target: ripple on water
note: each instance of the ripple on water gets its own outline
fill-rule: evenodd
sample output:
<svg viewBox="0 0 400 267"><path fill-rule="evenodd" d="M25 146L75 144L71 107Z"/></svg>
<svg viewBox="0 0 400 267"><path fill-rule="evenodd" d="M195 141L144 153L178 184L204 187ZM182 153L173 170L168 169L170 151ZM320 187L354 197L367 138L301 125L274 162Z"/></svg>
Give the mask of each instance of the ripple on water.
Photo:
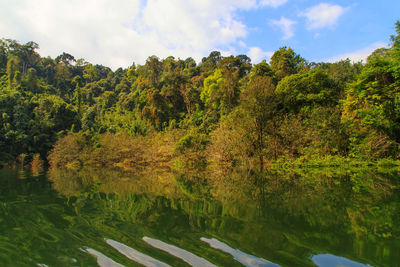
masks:
<svg viewBox="0 0 400 267"><path fill-rule="evenodd" d="M202 237L201 240L207 243L212 247L216 249L218 249L229 254L233 256L235 260L241 263L246 266L253 267L260 266L273 267L277 267L281 266L261 258L248 254L245 253L237 249L232 248L226 244L214 238L209 239Z"/></svg>
<svg viewBox="0 0 400 267"><path fill-rule="evenodd" d="M166 264L138 251L124 244L110 239L106 239L107 244L108 244L125 256L130 259L138 263L151 267L162 267L171 266L167 264Z"/></svg>
<svg viewBox="0 0 400 267"><path fill-rule="evenodd" d="M167 252L172 255L179 258L186 262L192 266L217 266L210 262L205 259L185 250L180 248L173 245L168 244L162 241L148 237L143 237L143 240L147 243L154 247Z"/></svg>

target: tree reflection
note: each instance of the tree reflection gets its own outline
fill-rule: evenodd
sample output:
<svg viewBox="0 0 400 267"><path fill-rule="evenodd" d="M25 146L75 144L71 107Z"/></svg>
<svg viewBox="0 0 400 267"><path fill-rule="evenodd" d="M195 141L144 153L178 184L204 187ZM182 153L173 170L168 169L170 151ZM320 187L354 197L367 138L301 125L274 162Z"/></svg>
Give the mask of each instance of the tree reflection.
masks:
<svg viewBox="0 0 400 267"><path fill-rule="evenodd" d="M394 262L400 261L396 236L400 236L399 216L400 206L398 199L398 170L381 172L371 169L344 169L320 168L318 169L268 170L263 177L234 170L228 174L221 172L211 172L181 171L157 173L150 170L146 173L137 173L133 176L117 170L103 169L84 169L79 172L73 172L65 170L51 170L50 175L54 188L64 195L77 197L74 201L77 212L90 221L92 225L102 228L104 224L109 224L116 220L124 223L140 225L143 235L151 236L201 255L208 253L214 254L219 252L205 250L204 245L199 245L199 237L215 238L246 253L265 259L283 266L291 266L295 265L312 266L311 257L316 254L330 254L340 256L356 262L382 266L389 266ZM221 261L225 262L226 258L218 254ZM107 229L96 229L106 234Z"/></svg>

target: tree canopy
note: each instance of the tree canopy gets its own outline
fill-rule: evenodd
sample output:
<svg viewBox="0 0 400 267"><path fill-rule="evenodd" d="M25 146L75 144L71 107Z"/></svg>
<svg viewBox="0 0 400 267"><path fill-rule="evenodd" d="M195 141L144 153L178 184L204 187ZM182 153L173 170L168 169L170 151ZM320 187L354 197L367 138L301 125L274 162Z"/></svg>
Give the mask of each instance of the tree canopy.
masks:
<svg viewBox="0 0 400 267"><path fill-rule="evenodd" d="M1 39L0 47L0 162L4 164L12 161L22 154L30 156L39 153L44 160L59 138L70 133L86 132L94 136L99 134L124 132L132 136L143 135L177 129L192 136L193 140L221 140L216 136L236 138L251 148L247 153L247 157L256 157L262 167L266 160L281 158L307 157L316 156L312 151L323 154L373 158L388 157L397 158L400 154L400 22L396 22L396 33L390 37L391 47L378 49L371 54L365 64L345 60L334 63L309 63L291 48L283 46L273 54L269 63L265 60L254 66L246 55L224 57L216 50L197 64L192 58L185 59L149 57L144 65L133 65L126 69L120 68L114 71L105 66L92 64L65 52L55 58L41 57L37 51L39 45L34 42L22 44L15 40ZM227 146L238 143L219 142L220 151L227 151Z"/></svg>

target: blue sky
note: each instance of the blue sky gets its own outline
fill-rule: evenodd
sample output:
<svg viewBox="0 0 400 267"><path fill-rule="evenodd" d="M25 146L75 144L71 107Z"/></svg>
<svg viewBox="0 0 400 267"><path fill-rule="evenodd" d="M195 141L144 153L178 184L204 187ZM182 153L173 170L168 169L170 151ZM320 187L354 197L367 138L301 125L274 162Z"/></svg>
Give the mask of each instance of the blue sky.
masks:
<svg viewBox="0 0 400 267"><path fill-rule="evenodd" d="M254 28L248 35L246 43L250 46L260 47L267 51L273 51L282 46L290 46L298 53L310 61L331 61L348 55L356 60L362 58L375 48L388 44L390 35L394 33L394 22L400 19L400 1L373 1L369 0L359 1L303 1L289 1L275 9L265 8L240 13L249 28ZM310 21L308 17L303 15L311 8L324 5L328 9L332 10L335 6L343 8L341 12L331 18L330 22L323 25L323 16L321 16L321 26L310 27ZM278 26L270 22L283 18L293 21L291 28L293 36L288 38ZM335 13L330 10L328 14Z"/></svg>
<svg viewBox="0 0 400 267"><path fill-rule="evenodd" d="M21 42L34 41L40 44L40 55L55 57L64 51L95 64L102 64L113 68L130 66L134 62L142 65L148 56L155 55L164 58L171 55L180 58L192 57L198 61L215 49L226 55L246 54L252 58L253 64L268 58L280 47L289 46L309 61L334 61L347 58L357 61L366 58L374 49L388 45L390 35L394 33L394 22L400 19L400 0L334 0L330 1L310 0L84 0L0 0L0 38L12 38Z"/></svg>

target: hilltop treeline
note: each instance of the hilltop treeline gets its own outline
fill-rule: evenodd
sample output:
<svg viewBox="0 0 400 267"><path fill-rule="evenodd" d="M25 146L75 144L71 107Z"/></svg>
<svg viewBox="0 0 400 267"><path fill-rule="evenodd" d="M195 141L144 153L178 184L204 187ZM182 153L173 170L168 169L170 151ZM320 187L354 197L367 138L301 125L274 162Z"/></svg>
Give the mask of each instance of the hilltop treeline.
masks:
<svg viewBox="0 0 400 267"><path fill-rule="evenodd" d="M262 169L267 161L331 155L372 159L387 157L398 158L400 149L400 22L396 22L396 35L391 36L391 47L378 49L370 55L365 63L355 63L345 60L334 63L319 63L309 62L290 48L284 46L274 53L269 63L265 61L252 65L249 57L242 55L225 57L215 50L197 64L192 58L184 59L149 57L144 65L133 65L126 69L120 68L114 71L102 65L94 65L64 52L54 59L40 56L37 51L39 45L33 42L22 44L14 40L4 39L0 40L0 162L5 165L18 159L23 162L36 154L45 159L57 141L61 140L54 150L68 155L68 149L61 150L61 144L77 143L79 147L89 146L92 152L105 147L98 140L111 140L118 143L118 138L100 137L105 134L119 136L129 139L171 135L176 138L168 138L172 154L188 159L211 161L220 164L257 166Z"/></svg>

